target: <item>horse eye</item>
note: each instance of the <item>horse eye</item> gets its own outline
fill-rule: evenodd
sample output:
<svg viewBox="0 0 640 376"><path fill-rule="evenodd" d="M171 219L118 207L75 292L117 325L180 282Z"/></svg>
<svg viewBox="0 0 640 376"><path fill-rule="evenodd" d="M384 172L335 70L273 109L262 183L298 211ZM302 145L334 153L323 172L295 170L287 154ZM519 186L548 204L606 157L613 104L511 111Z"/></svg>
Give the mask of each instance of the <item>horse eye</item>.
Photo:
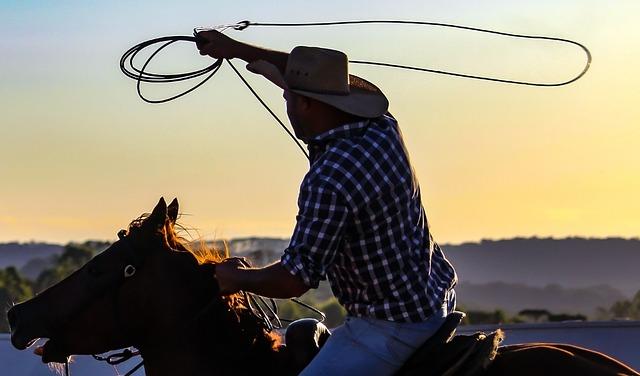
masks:
<svg viewBox="0 0 640 376"><path fill-rule="evenodd" d="M124 274L125 278L126 278L130 277L134 275L136 271L136 268L132 265L127 265L124 270Z"/></svg>

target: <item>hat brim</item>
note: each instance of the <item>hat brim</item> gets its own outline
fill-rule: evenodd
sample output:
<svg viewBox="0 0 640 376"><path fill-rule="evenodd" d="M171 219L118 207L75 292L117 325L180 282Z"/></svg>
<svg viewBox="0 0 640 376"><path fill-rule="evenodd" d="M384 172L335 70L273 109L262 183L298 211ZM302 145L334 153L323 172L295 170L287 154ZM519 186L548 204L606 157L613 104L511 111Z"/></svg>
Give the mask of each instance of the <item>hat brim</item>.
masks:
<svg viewBox="0 0 640 376"><path fill-rule="evenodd" d="M371 83L355 75L349 75L349 94L344 95L336 94L327 94L293 89L289 89L293 92L319 101L330 105L344 112L364 118L375 118L381 116L387 112L389 103L387 98L381 90Z"/></svg>
<svg viewBox="0 0 640 376"><path fill-rule="evenodd" d="M283 89L311 98L330 105L344 112L357 116L365 118L375 118L381 116L387 112L389 103L387 98L381 90L373 84L355 75L349 75L349 94L329 94L303 90L292 89L288 87L282 74L273 64L260 60L247 65L247 69L254 73L262 75L270 81Z"/></svg>

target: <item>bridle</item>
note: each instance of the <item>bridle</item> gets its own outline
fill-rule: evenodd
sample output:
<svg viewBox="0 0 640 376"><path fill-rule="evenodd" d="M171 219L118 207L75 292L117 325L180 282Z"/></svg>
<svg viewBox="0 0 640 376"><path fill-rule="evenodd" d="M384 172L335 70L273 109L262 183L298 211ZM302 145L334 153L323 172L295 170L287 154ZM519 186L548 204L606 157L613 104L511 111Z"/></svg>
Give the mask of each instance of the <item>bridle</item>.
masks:
<svg viewBox="0 0 640 376"><path fill-rule="evenodd" d="M130 239L126 238L127 231L123 229L118 232L119 241L124 248L127 254L121 276L114 280L113 284L106 284L100 288L96 288L97 292L95 296L102 296L111 293L112 297L112 314L114 322L119 331L123 333L130 333L131 331L127 329L126 321L121 318L119 307L119 290L126 280L134 276L138 270L142 268L145 258L140 252L135 252L131 243ZM133 351L127 348L120 352L110 354L106 356L102 356L94 354L91 356L96 360L106 362L111 365L116 365L124 362L133 357L140 355L140 352L136 350ZM141 361L123 376L130 376L143 366L144 361ZM65 375L70 376L69 361L68 357L64 364ZM129 336L125 334L126 337L135 338L135 335ZM134 340L133 343L138 342Z"/></svg>

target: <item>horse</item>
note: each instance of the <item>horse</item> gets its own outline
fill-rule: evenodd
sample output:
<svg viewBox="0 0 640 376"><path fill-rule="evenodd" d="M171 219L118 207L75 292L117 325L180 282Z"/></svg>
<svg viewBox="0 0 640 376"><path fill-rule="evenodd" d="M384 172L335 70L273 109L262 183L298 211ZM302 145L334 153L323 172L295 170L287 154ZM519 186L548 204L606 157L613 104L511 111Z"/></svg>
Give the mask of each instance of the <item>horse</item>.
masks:
<svg viewBox="0 0 640 376"><path fill-rule="evenodd" d="M151 376L178 375L237 375L262 374L293 375L300 370L291 366L290 357L281 335L267 327L252 312L245 296L240 294L225 296L220 294L215 275L215 265L223 260L222 252L207 252L204 245L199 249L192 249L191 243L178 235L176 222L178 215L178 202L175 198L168 206L162 197L150 214L139 217L118 233L119 239L65 279L31 299L12 307L6 315L10 324L12 345L19 350L28 349L39 337L48 339L38 351L44 363L64 363L70 355L97 354L128 347L136 347L143 359L145 374ZM603 354L569 345L526 344L499 348L493 361L483 373L488 376L509 375L640 375L629 367Z"/></svg>

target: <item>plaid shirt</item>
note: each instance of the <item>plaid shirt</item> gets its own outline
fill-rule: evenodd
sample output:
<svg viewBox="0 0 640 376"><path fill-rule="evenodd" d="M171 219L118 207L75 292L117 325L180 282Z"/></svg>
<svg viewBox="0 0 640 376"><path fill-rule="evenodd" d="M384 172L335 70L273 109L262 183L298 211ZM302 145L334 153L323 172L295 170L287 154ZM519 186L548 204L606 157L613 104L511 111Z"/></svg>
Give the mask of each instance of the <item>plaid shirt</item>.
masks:
<svg viewBox="0 0 640 376"><path fill-rule="evenodd" d="M456 283L457 279L454 269L430 235L418 185L413 173L397 122L387 115L379 118L345 125L320 134L309 142L311 166L301 185L298 203L299 209L296 226L290 244L281 259L281 265L291 273L298 276L310 287L316 288L320 280L328 278L334 294L350 315L369 317L401 322L421 322L441 307L446 295Z"/></svg>

